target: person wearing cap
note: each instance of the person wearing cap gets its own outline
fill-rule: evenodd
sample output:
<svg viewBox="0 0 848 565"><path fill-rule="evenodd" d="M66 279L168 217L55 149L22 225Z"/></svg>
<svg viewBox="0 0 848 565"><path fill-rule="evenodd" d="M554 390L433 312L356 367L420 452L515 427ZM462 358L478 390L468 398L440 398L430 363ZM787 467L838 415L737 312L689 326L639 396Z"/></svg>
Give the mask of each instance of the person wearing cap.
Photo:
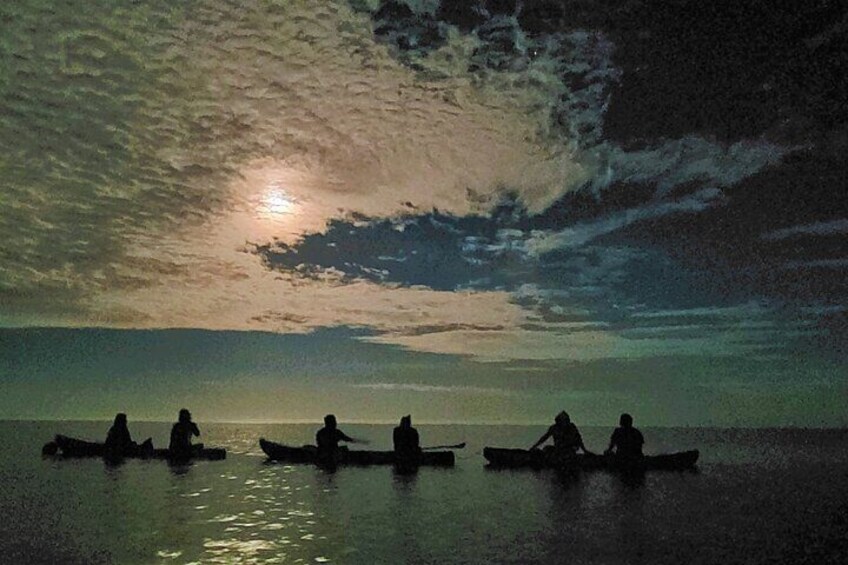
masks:
<svg viewBox="0 0 848 565"><path fill-rule="evenodd" d="M609 454L614 453L620 456L630 458L643 456L642 447L644 443L644 438L640 431L633 427L633 419L631 415L624 413L620 416L619 422L620 426L612 433L609 446L604 454Z"/></svg>
<svg viewBox="0 0 848 565"><path fill-rule="evenodd" d="M575 424L571 422L570 417L567 412L561 411L555 418L555 423L549 427L546 433L529 449L534 450L550 438L553 438L553 449L560 453L572 455L579 449L585 453L589 453L583 443L582 437Z"/></svg>

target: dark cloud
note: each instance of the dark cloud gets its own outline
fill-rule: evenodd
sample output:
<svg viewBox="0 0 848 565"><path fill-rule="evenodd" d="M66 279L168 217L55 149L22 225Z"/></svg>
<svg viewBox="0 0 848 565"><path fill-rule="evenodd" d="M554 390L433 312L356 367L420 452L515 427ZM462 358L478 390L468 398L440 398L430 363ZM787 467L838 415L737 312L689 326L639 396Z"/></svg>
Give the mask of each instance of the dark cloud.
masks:
<svg viewBox="0 0 848 565"><path fill-rule="evenodd" d="M490 288L504 283L509 273L507 266L508 258L498 256L492 249L497 246L498 231L503 225L496 220L483 217L458 217L435 213L382 220L332 221L324 233L309 235L293 246L281 243L258 246L256 251L271 268L287 270L315 267L320 270L335 269L351 279L362 278L388 283L396 283L409 286L425 286L438 290L452 290L469 285L471 281L487 279Z"/></svg>

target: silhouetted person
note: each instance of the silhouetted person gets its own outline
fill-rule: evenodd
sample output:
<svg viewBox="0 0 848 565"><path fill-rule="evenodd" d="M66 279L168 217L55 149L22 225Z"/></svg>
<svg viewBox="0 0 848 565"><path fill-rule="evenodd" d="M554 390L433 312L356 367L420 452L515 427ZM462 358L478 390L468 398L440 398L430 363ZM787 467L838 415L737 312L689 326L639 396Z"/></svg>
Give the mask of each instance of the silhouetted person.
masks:
<svg viewBox="0 0 848 565"><path fill-rule="evenodd" d="M324 427L319 430L316 434L316 442L318 449L319 456L324 457L334 455L338 448L338 443L341 441L352 443L365 443L350 437L338 429L336 419L334 415L330 414L324 417Z"/></svg>
<svg viewBox="0 0 848 565"><path fill-rule="evenodd" d="M644 440L643 436L639 430L633 427L633 419L631 415L625 413L620 416L619 427L612 433L609 446L605 452L607 454L614 452L618 455L624 457L641 457Z"/></svg>
<svg viewBox="0 0 848 565"><path fill-rule="evenodd" d="M139 446L136 442L132 440L131 435L128 429L126 413L118 413L115 418L113 424L108 433L104 444L107 452L112 455L117 455L136 454L140 450L143 452L148 451L152 451L152 440L149 438Z"/></svg>
<svg viewBox="0 0 848 565"><path fill-rule="evenodd" d="M105 441L105 445L107 449L119 452L127 451L136 447L136 443L132 441L131 435L128 429L127 418L126 414L122 413L118 413L115 417L113 424L109 430Z"/></svg>
<svg viewBox="0 0 848 565"><path fill-rule="evenodd" d="M179 454L190 454L193 448L191 442L191 436L200 436L200 432L197 426L191 419L191 413L186 409L180 409L178 421L172 427L170 438L169 449L172 453Z"/></svg>
<svg viewBox="0 0 848 565"><path fill-rule="evenodd" d="M554 450L561 454L574 455L579 448L585 453L589 453L583 443L582 437L575 424L572 423L568 414L564 410L555 417L555 423L549 427L547 431L530 449L532 450L536 448L552 437L554 444Z"/></svg>
<svg viewBox="0 0 848 565"><path fill-rule="evenodd" d="M394 451L397 456L408 458L417 457L421 452L419 436L418 432L411 424L411 414L401 418L400 425L394 428L393 433L393 439Z"/></svg>

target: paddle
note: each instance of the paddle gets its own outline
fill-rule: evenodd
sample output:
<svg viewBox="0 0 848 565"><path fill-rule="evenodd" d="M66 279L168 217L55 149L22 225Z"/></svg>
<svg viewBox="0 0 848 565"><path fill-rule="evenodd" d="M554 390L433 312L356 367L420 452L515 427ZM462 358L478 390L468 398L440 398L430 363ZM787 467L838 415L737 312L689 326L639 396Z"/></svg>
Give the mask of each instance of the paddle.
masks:
<svg viewBox="0 0 848 565"><path fill-rule="evenodd" d="M463 449L466 445L465 441L461 443L452 445L443 445L433 446L421 448L423 452L425 450L446 449Z"/></svg>

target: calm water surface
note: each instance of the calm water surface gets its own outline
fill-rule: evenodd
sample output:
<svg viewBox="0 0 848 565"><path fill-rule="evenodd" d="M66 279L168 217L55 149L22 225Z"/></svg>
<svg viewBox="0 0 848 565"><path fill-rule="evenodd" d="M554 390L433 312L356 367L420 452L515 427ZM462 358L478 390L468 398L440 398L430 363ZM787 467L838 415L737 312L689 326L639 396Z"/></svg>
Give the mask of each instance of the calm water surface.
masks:
<svg viewBox="0 0 848 565"><path fill-rule="evenodd" d="M454 469L422 469L415 476L398 476L389 468L344 468L331 475L312 467L267 463L256 442L260 436L295 445L309 442L318 425L271 425L201 424L204 442L228 448L228 460L172 467L161 461L130 461L112 468L99 460L42 460L39 447L57 432L95 440L105 435L109 422L0 422L0 516L0 559L12 563L498 563L848 563L848 431L644 429L650 452L699 448L703 456L697 473L654 473L635 483L607 473L587 473L572 479L548 472L486 470L481 453L484 445L527 446L545 430L537 427L418 426L425 444L467 442ZM388 447L391 426L342 425L349 434L370 439L374 448ZM157 446L166 443L168 423L130 423L135 438L152 436ZM587 428L583 433L589 448L602 449L610 430Z"/></svg>

